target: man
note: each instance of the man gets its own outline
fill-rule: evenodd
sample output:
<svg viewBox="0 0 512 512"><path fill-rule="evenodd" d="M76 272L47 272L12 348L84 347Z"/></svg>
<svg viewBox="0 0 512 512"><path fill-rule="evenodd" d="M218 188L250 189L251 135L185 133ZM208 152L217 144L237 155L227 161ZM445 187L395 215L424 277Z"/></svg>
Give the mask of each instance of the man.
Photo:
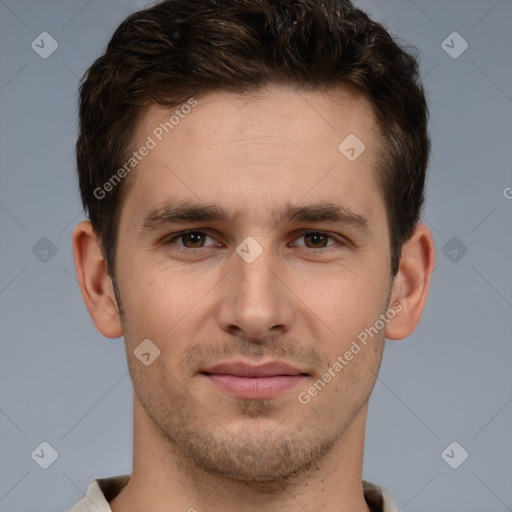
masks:
<svg viewBox="0 0 512 512"><path fill-rule="evenodd" d="M108 338L124 337L134 392L134 451L132 474L93 481L73 511L153 512L250 510L328 512L394 512L398 510L389 492L361 478L368 401L379 370L385 339L404 339L417 327L425 304L434 263L433 236L420 221L428 156L427 110L415 60L397 45L383 28L345 0L169 0L130 16L115 32L105 53L89 69L80 90L80 133L76 148L82 200L91 220L79 223L73 237L76 270L86 304L97 329Z"/></svg>

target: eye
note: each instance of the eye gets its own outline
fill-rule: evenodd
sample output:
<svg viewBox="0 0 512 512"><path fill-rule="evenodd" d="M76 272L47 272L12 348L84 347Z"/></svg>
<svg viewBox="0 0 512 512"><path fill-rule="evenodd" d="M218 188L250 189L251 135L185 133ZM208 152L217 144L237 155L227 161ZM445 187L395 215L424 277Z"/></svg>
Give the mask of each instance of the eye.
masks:
<svg viewBox="0 0 512 512"><path fill-rule="evenodd" d="M174 234L164 240L164 245L176 245L185 249L201 249L215 246L219 244L213 238L203 231L195 230L197 231L187 231ZM326 249L333 246L340 245L344 245L342 241L336 237L324 232L304 232L294 240L298 241L302 240L302 243L295 242L295 246L304 247L310 249ZM214 243L206 244L207 239L209 239Z"/></svg>
<svg viewBox="0 0 512 512"><path fill-rule="evenodd" d="M205 241L208 237L212 240L214 239L202 231L186 231L188 232L183 232L173 235L165 240L166 244L176 243L177 240L181 240L182 243L177 243L177 245L187 248L192 249L198 249L210 246L205 246Z"/></svg>
<svg viewBox="0 0 512 512"><path fill-rule="evenodd" d="M305 243L299 246L316 249L320 249L325 248L329 246L336 245L336 242L341 245L341 241L330 235L326 233L322 232L306 232L301 235L297 240L303 239ZM334 243L328 244L329 239L334 240Z"/></svg>

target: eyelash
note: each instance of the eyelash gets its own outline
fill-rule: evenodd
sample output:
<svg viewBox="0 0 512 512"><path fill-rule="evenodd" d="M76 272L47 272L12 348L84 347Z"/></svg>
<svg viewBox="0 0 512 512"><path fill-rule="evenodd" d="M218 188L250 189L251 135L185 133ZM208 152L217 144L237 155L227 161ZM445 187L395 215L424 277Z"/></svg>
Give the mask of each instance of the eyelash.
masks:
<svg viewBox="0 0 512 512"><path fill-rule="evenodd" d="M304 246L299 246L304 249L309 249L318 252L327 252L337 248L338 247L348 245L341 239L324 231L312 231L311 230L302 232L293 240L296 240L308 234L316 234L325 235L337 243L329 245L325 247L316 248L311 248ZM174 244L175 241L184 236L191 233L199 233L207 236L213 238L208 232L200 230L187 230L171 235L164 240L164 245L169 245ZM180 251L186 252L195 251L208 250L212 248L213 246L190 248L178 245Z"/></svg>

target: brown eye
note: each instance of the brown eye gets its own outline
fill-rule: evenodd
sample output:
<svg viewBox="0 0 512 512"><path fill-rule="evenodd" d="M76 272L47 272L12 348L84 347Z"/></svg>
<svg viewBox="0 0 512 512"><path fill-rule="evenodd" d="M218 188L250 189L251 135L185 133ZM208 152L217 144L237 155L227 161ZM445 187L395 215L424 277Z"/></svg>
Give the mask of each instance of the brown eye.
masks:
<svg viewBox="0 0 512 512"><path fill-rule="evenodd" d="M328 240L330 238L328 234L317 232L313 232L311 233L307 233L303 235L304 239L306 242L306 246L312 248L323 248L327 246Z"/></svg>
<svg viewBox="0 0 512 512"><path fill-rule="evenodd" d="M183 242L185 246L193 248L202 247L204 243L205 237L204 233L198 232L188 232L181 236Z"/></svg>
<svg viewBox="0 0 512 512"><path fill-rule="evenodd" d="M175 243L179 246L192 249L197 249L199 248L210 247L205 245L206 238L212 238L205 233L201 231L190 231L186 232L179 233L167 239L166 243L171 244ZM176 242L178 241L182 243Z"/></svg>
<svg viewBox="0 0 512 512"><path fill-rule="evenodd" d="M316 251L321 254L338 250L343 248L347 245L344 237L334 235L324 232L302 231L297 238L294 239L293 246L298 247L302 250L307 249L312 249L315 251L307 251L311 254Z"/></svg>

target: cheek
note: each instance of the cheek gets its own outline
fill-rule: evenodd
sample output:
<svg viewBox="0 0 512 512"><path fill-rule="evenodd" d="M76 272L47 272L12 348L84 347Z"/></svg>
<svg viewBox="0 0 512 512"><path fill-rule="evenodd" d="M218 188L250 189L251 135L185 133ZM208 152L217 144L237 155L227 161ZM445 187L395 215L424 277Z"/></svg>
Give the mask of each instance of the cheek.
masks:
<svg viewBox="0 0 512 512"><path fill-rule="evenodd" d="M349 338L354 337L361 331L373 324L382 312L387 291L385 283L376 273L367 268L354 272L340 268L323 275L309 276L298 285L298 295L310 309L311 313L315 315L329 328L328 332L335 340L335 344L346 342Z"/></svg>
<svg viewBox="0 0 512 512"><path fill-rule="evenodd" d="M199 324L201 317L200 313L205 307L208 302L206 298L220 278L221 274L213 270L196 271L182 264L150 264L142 261L126 271L125 285L122 291L123 306L126 316L126 324L129 337L138 339L150 338L160 343L162 350L168 350L162 341L176 339L186 331L189 335L193 335L193 331Z"/></svg>
<svg viewBox="0 0 512 512"><path fill-rule="evenodd" d="M324 395L324 400L330 395L333 404L339 404L342 411L348 396L352 396L360 406L371 392L381 360L385 336L385 329L375 329L376 324L384 310L387 289L375 279L371 280L355 276L352 280L330 279L323 293L317 290L312 297L310 307L329 327L321 341L329 361L329 365L320 379L329 381L328 390Z"/></svg>
<svg viewBox="0 0 512 512"><path fill-rule="evenodd" d="M324 369L325 373L318 377L325 382L328 381L328 391L323 395L326 401L332 400L331 405L340 407L340 415L346 406L347 399L350 395L354 407L359 407L366 401L373 387L381 360L385 337L385 328L381 328L379 319L384 310L387 289L383 283L379 284L375 279L371 280L356 277L348 281L330 279L328 288L324 292L315 294L317 305L310 308L317 308L318 314L330 328L323 341L329 361L329 367Z"/></svg>

